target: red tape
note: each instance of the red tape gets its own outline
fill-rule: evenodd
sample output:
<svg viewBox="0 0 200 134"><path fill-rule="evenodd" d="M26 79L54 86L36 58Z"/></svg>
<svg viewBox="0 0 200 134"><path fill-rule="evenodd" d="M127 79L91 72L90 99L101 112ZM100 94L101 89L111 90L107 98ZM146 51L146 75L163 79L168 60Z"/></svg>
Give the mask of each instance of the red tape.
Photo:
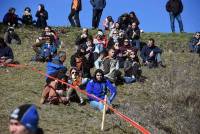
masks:
<svg viewBox="0 0 200 134"><path fill-rule="evenodd" d="M50 78L58 81L59 82L63 83L70 87L87 96L93 97L94 98L102 102L103 102L105 101L97 97L92 94L88 94L87 92L76 87L70 84L65 82L65 81L60 80L56 78L44 73L45 72L40 71L33 67L29 67L28 65L20 65L12 64L8 64L6 65L10 67L21 68L29 68L36 72L37 72L37 73ZM107 104L105 103L104 103L107 107L122 119L131 124L131 126L135 127L137 129L144 134L150 134L150 132L146 129L140 125L139 124L128 117L115 109Z"/></svg>

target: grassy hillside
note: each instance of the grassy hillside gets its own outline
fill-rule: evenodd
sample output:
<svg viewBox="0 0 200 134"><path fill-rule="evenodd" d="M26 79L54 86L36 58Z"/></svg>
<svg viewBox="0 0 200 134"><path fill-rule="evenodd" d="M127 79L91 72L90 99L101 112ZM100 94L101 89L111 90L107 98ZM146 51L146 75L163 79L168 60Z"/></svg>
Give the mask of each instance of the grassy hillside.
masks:
<svg viewBox="0 0 200 134"><path fill-rule="evenodd" d="M167 66L166 68L149 69L145 67L142 67L144 76L148 78L145 83L136 83L128 85L123 85L118 87L118 94L114 103L119 111L127 115L145 127L153 133L160 134L200 134L200 116L200 73L199 69L200 65L200 57L195 54L189 53L187 43L193 34L176 34L154 33L145 33L141 35L143 41L147 41L150 37L155 39L157 45L161 47L164 51L162 55L164 62ZM0 130L1 134L8 134L8 117L11 110L15 107L23 103L33 103L38 106L40 115L40 125L44 130L46 134L80 134L87 133L96 134L103 133L110 134L114 133L119 134L127 133L130 134L139 132L120 119L115 114L107 115L106 121L105 132L100 132L101 113L90 108L88 104L81 107L74 103L69 106L59 105L60 106L46 105L39 106L39 102L42 89L45 83L45 78L29 69L4 68L0 68ZM34 55L31 45L40 34L42 31L31 27L23 27L16 30L22 40L22 45L11 45L14 51L15 59L22 64L26 64L35 67L39 70L45 71L45 63L40 63L30 62L31 57ZM65 43L63 49L67 51L67 59L65 63L69 69L69 61L70 57L74 51L74 40L81 29L67 28L54 28L59 31L61 40ZM0 29L0 36L3 36L3 30L4 28L1 24Z"/></svg>

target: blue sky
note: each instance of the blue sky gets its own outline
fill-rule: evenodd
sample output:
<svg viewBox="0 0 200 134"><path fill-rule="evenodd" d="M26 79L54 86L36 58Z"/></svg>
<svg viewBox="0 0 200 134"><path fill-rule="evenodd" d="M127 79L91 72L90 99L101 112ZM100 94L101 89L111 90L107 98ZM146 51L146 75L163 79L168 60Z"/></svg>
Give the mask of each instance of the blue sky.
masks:
<svg viewBox="0 0 200 134"><path fill-rule="evenodd" d="M135 11L141 23L140 28L147 32L171 32L169 18L169 16L165 9L165 5L168 0L107 0L107 5L103 13L100 25L100 28L102 28L102 21L106 16L111 15L116 20L121 14L126 12ZM27 6L31 7L33 15L35 19L35 15L37 8L38 4L40 3L44 4L49 14L49 18L48 23L49 25L60 26L66 26L70 24L67 18L70 11L71 4L71 0L0 0L0 20L2 21L4 15L7 11L9 7L15 7L17 11L16 11L19 16L22 16L24 8ZM184 26L185 32L193 32L200 31L200 15L197 13L199 12L200 0L182 0L184 6L184 10L182 14L182 18ZM82 27L86 27L90 28L91 26L92 12L92 8L90 4L89 0L82 0L83 9L80 13L80 18ZM179 30L178 26L176 21L176 31L180 31Z"/></svg>

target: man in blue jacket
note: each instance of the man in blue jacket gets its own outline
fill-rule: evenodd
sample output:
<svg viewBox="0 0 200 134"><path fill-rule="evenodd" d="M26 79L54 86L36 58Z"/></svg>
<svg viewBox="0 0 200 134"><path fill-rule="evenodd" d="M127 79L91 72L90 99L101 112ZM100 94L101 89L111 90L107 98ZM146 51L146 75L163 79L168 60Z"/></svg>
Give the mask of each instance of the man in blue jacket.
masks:
<svg viewBox="0 0 200 134"><path fill-rule="evenodd" d="M112 104L111 103L114 99L117 93L116 89L117 88L113 86L110 81L104 78L104 75L102 70L101 69L97 69L95 72L94 77L92 80L91 79L87 85L86 89L87 93L91 94L103 100L104 100L104 98L108 91L109 91L110 95L107 100L108 104ZM100 110L101 111L103 110L104 104L97 99L93 97L89 96L88 96L90 103L90 105L94 108L96 108Z"/></svg>
<svg viewBox="0 0 200 134"><path fill-rule="evenodd" d="M162 67L164 67L166 66L162 64L161 55L162 51L159 47L155 46L155 42L154 39L150 38L148 42L147 46L144 46L141 51L141 58L143 59L143 63L149 67L150 68L158 66L158 65Z"/></svg>
<svg viewBox="0 0 200 134"><path fill-rule="evenodd" d="M96 29L97 28L98 28L102 13L104 8L105 8L106 4L106 0L90 0L90 2L93 7L93 14L92 23L92 27Z"/></svg>

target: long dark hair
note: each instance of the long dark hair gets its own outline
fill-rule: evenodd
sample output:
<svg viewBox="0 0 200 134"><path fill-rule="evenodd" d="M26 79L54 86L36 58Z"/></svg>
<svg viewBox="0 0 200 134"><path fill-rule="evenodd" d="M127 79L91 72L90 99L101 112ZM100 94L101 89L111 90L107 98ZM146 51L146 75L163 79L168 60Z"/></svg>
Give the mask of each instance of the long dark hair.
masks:
<svg viewBox="0 0 200 134"><path fill-rule="evenodd" d="M94 82L104 82L107 80L104 78L104 74L103 70L99 69L97 69L94 74L93 79ZM102 74L102 79L103 80L99 81L96 79L96 74L98 73Z"/></svg>

